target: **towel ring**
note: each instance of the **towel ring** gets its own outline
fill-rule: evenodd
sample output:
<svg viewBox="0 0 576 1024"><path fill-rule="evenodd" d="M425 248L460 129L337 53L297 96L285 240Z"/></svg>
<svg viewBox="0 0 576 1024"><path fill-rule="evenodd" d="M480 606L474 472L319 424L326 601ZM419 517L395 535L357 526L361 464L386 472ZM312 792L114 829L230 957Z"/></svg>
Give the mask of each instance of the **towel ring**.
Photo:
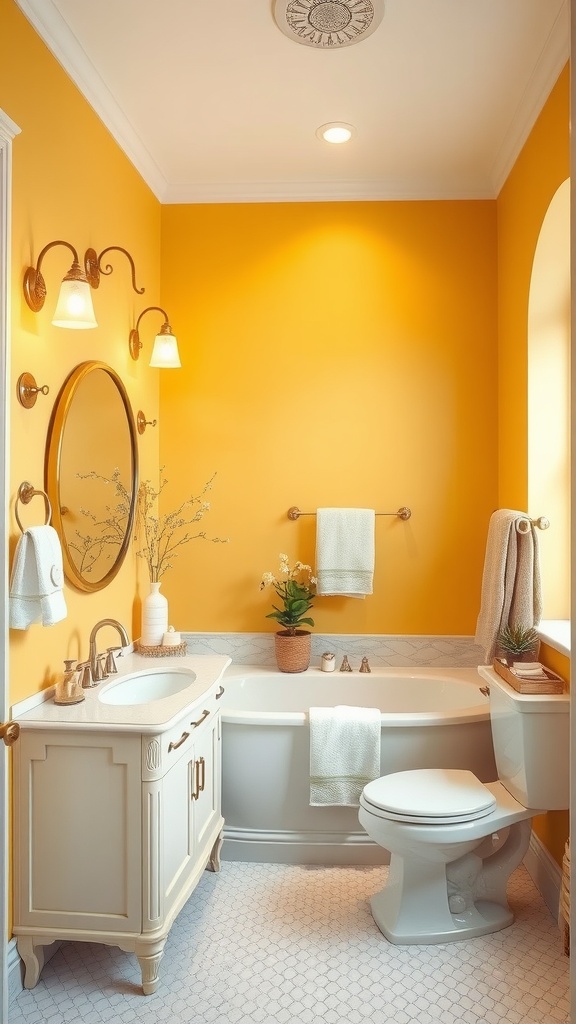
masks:
<svg viewBox="0 0 576 1024"><path fill-rule="evenodd" d="M45 502L46 516L46 525L50 524L52 516L52 509L48 495L42 490L38 490L34 489L33 485L26 481L20 484L17 494L15 508L15 518L22 534L25 528L22 525L18 512L18 502L20 501L24 504L28 504L34 496L42 496Z"/></svg>

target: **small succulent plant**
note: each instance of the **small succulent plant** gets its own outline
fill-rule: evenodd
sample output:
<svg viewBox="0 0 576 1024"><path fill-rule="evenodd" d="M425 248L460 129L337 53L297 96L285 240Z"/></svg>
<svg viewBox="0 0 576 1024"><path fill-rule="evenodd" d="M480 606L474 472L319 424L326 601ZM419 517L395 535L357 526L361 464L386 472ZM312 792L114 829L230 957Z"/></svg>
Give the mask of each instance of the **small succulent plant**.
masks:
<svg viewBox="0 0 576 1024"><path fill-rule="evenodd" d="M539 642L539 636L536 628L510 624L503 628L498 635L497 644L499 651L511 654L525 654L531 652L537 653Z"/></svg>

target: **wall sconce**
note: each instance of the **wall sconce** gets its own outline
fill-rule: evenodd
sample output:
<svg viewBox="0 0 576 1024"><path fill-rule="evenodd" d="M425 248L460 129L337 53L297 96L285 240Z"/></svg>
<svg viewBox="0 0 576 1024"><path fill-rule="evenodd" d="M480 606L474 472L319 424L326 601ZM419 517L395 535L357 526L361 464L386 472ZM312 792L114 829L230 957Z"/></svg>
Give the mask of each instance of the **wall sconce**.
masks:
<svg viewBox="0 0 576 1024"><path fill-rule="evenodd" d="M140 351L143 346L140 340L138 328L142 317L148 312L153 310L161 312L165 319L155 339L149 366L163 368L179 368L181 365L176 337L172 333L167 314L161 307L152 306L144 309L137 319L136 328L130 331L129 342L130 354L134 360L138 360Z"/></svg>
<svg viewBox="0 0 576 1024"><path fill-rule="evenodd" d="M46 296L46 286L41 271L42 261L47 251L55 246L65 246L73 253L73 262L61 285L57 304L52 323L56 326L76 329L97 328L88 279L80 265L77 252L71 244L63 240L55 240L44 247L39 255L36 267L27 267L24 278L24 293L27 304L35 313L42 309Z"/></svg>
<svg viewBox="0 0 576 1024"><path fill-rule="evenodd" d="M118 246L108 246L98 255L93 248L87 249L84 258L84 265L86 277L91 287L95 289L99 288L100 278L101 274L110 275L113 270L112 266L107 263L105 267L101 266L101 261L105 254L111 251L118 251L124 253L129 261L131 266L132 284L133 290L139 294L144 294L145 288L138 289L136 285L135 274L135 267L133 259L130 254L125 248Z"/></svg>

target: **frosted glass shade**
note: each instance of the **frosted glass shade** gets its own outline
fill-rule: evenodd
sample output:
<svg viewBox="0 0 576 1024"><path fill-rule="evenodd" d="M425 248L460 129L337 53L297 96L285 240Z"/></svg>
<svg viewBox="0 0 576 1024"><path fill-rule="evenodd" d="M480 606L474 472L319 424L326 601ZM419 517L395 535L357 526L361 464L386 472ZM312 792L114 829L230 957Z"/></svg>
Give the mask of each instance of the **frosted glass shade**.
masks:
<svg viewBox="0 0 576 1024"><path fill-rule="evenodd" d="M61 286L58 301L52 322L56 326L72 329L85 329L97 327L92 301L90 285L87 281L64 279Z"/></svg>
<svg viewBox="0 0 576 1024"><path fill-rule="evenodd" d="M159 333L155 339L149 366L153 367L164 368L180 368L181 364L176 337L172 334L165 334Z"/></svg>

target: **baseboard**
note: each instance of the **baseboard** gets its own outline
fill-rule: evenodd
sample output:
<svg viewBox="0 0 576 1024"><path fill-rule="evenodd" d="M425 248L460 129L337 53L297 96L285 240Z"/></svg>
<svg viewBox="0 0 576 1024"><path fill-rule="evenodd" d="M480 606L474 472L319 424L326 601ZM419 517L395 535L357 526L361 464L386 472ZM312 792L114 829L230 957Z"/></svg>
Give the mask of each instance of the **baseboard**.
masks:
<svg viewBox="0 0 576 1024"><path fill-rule="evenodd" d="M536 835L532 832L529 848L525 856L523 863L532 878L552 916L557 921L558 915L562 876L562 870Z"/></svg>
<svg viewBox="0 0 576 1024"><path fill-rule="evenodd" d="M373 842L365 833L343 834L338 833L250 830L225 827L222 854L222 860L267 863L277 863L309 865L376 865L389 863L389 853Z"/></svg>

